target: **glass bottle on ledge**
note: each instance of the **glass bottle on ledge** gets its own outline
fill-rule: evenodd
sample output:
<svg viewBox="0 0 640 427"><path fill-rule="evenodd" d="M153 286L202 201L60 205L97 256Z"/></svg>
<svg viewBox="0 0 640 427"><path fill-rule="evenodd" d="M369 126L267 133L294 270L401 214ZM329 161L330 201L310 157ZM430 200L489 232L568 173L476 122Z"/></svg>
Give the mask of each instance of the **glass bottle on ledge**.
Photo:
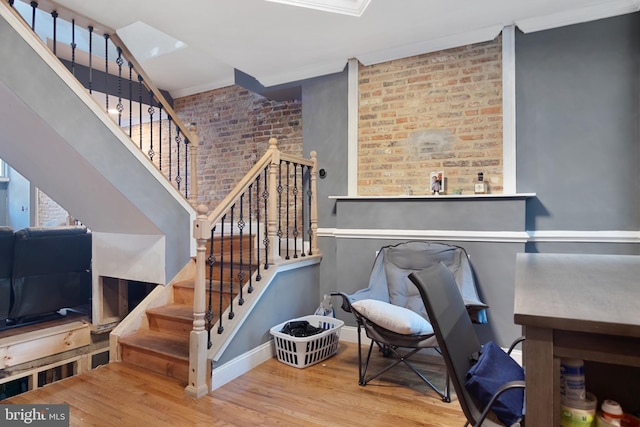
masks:
<svg viewBox="0 0 640 427"><path fill-rule="evenodd" d="M487 184L484 180L484 176L483 172L479 172L477 181L474 186L474 193L477 194L486 194L487 192Z"/></svg>

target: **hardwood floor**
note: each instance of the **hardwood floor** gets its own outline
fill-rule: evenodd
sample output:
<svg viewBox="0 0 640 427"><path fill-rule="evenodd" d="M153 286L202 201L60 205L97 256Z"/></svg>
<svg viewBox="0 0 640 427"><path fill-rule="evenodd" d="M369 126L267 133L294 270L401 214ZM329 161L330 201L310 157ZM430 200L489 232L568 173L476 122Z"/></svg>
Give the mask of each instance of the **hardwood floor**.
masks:
<svg viewBox="0 0 640 427"><path fill-rule="evenodd" d="M63 380L0 402L19 404L47 404L66 403L70 405L70 426L77 426L271 426L414 426L461 427L466 423L457 400L453 395L451 403L445 403L413 373L403 366L395 367L364 387L358 385L357 345L349 343L340 343L338 354L322 362L304 369L292 367L271 359L199 400L184 397L184 386L180 382L125 363L113 363L81 375ZM420 362L419 366L430 369L429 377L438 385L444 384L444 367ZM384 358L375 355L375 366L388 362Z"/></svg>

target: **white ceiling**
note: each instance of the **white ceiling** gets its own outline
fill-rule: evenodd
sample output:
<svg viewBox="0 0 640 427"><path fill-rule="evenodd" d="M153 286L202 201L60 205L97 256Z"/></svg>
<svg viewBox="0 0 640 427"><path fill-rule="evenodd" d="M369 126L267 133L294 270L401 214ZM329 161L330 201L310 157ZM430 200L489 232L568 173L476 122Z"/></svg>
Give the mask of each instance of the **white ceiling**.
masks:
<svg viewBox="0 0 640 427"><path fill-rule="evenodd" d="M167 90L175 98L234 84L234 68L254 77L266 87L341 71L350 58L356 58L366 65L466 44L493 39L504 26L516 24L524 33L633 12L640 10L640 0L372 0L360 17L288 5L266 0L135 0L56 0L59 4L117 31L157 86Z"/></svg>

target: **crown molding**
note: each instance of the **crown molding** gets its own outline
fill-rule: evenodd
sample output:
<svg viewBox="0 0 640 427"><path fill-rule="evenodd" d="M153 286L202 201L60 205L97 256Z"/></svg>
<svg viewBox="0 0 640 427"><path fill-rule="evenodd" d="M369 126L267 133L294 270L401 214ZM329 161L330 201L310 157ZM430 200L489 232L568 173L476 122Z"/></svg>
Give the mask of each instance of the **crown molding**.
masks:
<svg viewBox="0 0 640 427"><path fill-rule="evenodd" d="M514 21L516 26L525 33L533 32L571 25L636 12L640 9L640 0L622 0L615 2L609 2L593 5L578 9L574 9L567 11L553 14L518 20Z"/></svg>

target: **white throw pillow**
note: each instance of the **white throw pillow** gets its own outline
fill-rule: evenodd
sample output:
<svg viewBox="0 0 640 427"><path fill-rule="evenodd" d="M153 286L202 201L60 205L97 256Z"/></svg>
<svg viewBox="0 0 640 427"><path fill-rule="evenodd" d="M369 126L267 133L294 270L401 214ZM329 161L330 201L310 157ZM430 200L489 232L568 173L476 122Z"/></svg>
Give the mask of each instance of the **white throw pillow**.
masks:
<svg viewBox="0 0 640 427"><path fill-rule="evenodd" d="M411 310L379 300L369 299L362 299L351 304L357 311L377 325L394 332L405 335L428 335L433 334L433 329L430 323L417 313Z"/></svg>

